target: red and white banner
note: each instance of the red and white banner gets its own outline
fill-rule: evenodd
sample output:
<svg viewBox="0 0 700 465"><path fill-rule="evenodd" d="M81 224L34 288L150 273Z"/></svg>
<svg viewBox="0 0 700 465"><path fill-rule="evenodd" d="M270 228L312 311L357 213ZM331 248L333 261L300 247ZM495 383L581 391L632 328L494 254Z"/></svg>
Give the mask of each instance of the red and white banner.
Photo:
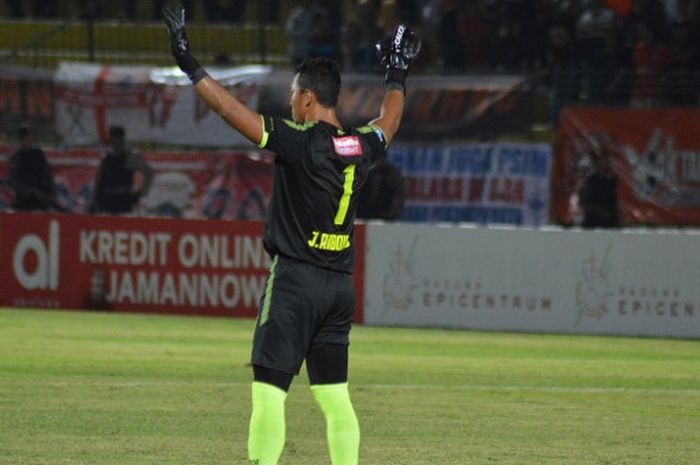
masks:
<svg viewBox="0 0 700 465"><path fill-rule="evenodd" d="M663 109L627 109L568 107L563 112L555 146L555 164L552 183L552 216L555 221L570 224L580 221L580 208L578 204L578 191L584 178L590 171L590 154L595 153L610 157L613 170L618 179L618 199L622 224L700 225L700 110L691 108Z"/></svg>
<svg viewBox="0 0 700 465"><path fill-rule="evenodd" d="M54 76L56 131L66 145L91 145L106 141L109 126L116 125L125 127L127 139L133 141L202 146L223 146L252 145L241 134L233 130L198 97L188 79L176 68L156 68L149 66L107 66L85 63L72 63L62 62ZM211 75L241 101L252 108L256 108L262 82L272 69L268 66L245 66L237 68L210 70Z"/></svg>
<svg viewBox="0 0 700 465"><path fill-rule="evenodd" d="M265 219L272 183L272 163L257 151L250 154L209 152L144 152L143 157L154 169L155 175L152 187L147 196L143 198L134 214L196 218L250 220ZM80 150L47 150L46 154L56 182L58 193L58 203L71 212L86 213L91 202L94 181L101 153L98 149ZM7 177L7 160L11 152L10 147L0 147L0 208L11 206L14 196Z"/></svg>
<svg viewBox="0 0 700 465"><path fill-rule="evenodd" d="M264 292L270 260L263 247L261 222L196 220L19 213L0 213L0 305L22 307L103 309L116 311L224 316L256 316L258 303ZM357 255L355 278L357 297L356 321L362 321L364 226L357 225L354 238Z"/></svg>

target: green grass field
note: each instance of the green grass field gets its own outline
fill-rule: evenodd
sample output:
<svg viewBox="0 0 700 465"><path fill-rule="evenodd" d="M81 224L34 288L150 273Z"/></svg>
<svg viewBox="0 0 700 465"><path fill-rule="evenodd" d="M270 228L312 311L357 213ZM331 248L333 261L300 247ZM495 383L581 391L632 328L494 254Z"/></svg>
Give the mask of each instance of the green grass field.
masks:
<svg viewBox="0 0 700 465"><path fill-rule="evenodd" d="M536 465L561 464L697 465L700 461L700 341L585 337L357 327L353 328L351 351L351 391L362 429L361 463L370 465L499 464ZM0 313L0 465L38 464L139 465L246 464L246 438L250 407L250 369L247 365L254 321L3 309ZM302 374L293 384L287 402L287 444L280 463L299 465L328 464L323 421Z"/></svg>

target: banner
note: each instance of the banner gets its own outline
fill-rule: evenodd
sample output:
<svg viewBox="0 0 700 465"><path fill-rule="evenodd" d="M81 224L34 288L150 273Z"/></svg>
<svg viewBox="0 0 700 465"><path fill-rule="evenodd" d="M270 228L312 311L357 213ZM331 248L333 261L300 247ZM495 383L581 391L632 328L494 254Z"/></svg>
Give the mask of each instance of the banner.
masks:
<svg viewBox="0 0 700 465"><path fill-rule="evenodd" d="M521 133L528 130L530 118L530 93L526 76L515 75L511 76L496 75L476 76L439 76L413 75L408 78L406 99L401 126L396 140L431 140L440 139L459 140L492 138L504 134ZM342 76L342 84L337 110L340 121L347 126L364 125L378 117L385 92L385 83L382 75L373 76L349 74ZM289 117L289 87L293 77L292 72L273 72L263 84L259 111L262 113Z"/></svg>
<svg viewBox="0 0 700 465"><path fill-rule="evenodd" d="M11 138L15 137L17 128L22 124L31 124L35 134L48 139L54 136L54 89L50 72L37 69L0 65L0 132Z"/></svg>
<svg viewBox="0 0 700 465"><path fill-rule="evenodd" d="M95 64L61 62L54 78L56 93L56 129L66 145L93 145L106 141L109 127L115 125L125 127L128 141L153 142L199 146L231 146L252 145L241 134L233 130L199 98L189 80L176 68L154 68L150 66L106 66ZM263 66L246 66L232 69L209 69L210 74L242 102L252 108L256 109L260 85L272 68Z"/></svg>
<svg viewBox="0 0 700 465"><path fill-rule="evenodd" d="M395 145L389 148L388 159L402 171L405 184L405 206L402 219L410 221L450 222L503 223L523 225L539 225L547 222L548 215L551 150L548 144L505 143L487 144L438 144Z"/></svg>
<svg viewBox="0 0 700 465"><path fill-rule="evenodd" d="M264 154L255 152L251 154L207 152L146 152L141 154L156 172L149 194L142 199L133 214L138 215L196 218L253 220L265 218L272 186L272 160ZM56 182L58 202L68 211L78 213L87 213L92 200L94 182L101 154L97 149L81 150L47 150L46 154ZM14 195L7 176L7 160L11 152L8 147L0 147L0 208L12 206Z"/></svg>
<svg viewBox="0 0 700 465"><path fill-rule="evenodd" d="M56 97L56 130L67 145L92 145L105 141L109 125L125 126L128 139L134 141L199 146L251 146L250 142L234 131L198 97L188 79L176 68L156 68L145 66L105 66L88 63L63 63L59 66L54 78ZM529 93L526 76L411 76L402 123L398 137L405 140L448 138L455 140L491 138L503 134L521 133L527 130L529 118ZM273 72L271 67L253 65L226 69L208 68L209 73L248 107L260 113L290 118L289 87L294 76L292 72ZM338 116L345 126L363 125L378 117L386 88L382 76L344 75L338 106Z"/></svg>
<svg viewBox="0 0 700 465"><path fill-rule="evenodd" d="M369 253L366 258L365 289L365 323L379 325L420 326L490 330L700 338L700 288L697 284L700 234L680 232L657 233L511 229L448 227L435 228L426 225L386 224L368 224L366 236Z"/></svg>
<svg viewBox="0 0 700 465"><path fill-rule="evenodd" d="M109 310L113 311L251 317L257 315L257 306L264 293L271 261L263 247L261 222L194 220L67 215L0 213L0 279L2 283L0 302L2 306ZM362 321L362 315L364 226L357 226L355 233L355 245L358 251L355 278L357 297L356 321Z"/></svg>
<svg viewBox="0 0 700 465"><path fill-rule="evenodd" d="M700 225L700 138L700 110L691 108L663 109L626 109L567 107L562 114L555 146L556 167L553 172L552 215L554 221L566 224L580 224L582 215L579 200L579 191L585 178L591 171L591 157L600 155L608 157L618 185L617 194L622 224Z"/></svg>
<svg viewBox="0 0 700 465"><path fill-rule="evenodd" d="M405 207L402 219L409 221L499 223L526 225L545 224L548 216L549 192L550 148L545 144L503 144L454 144L437 146L397 145L390 148L387 158L401 169L405 185ZM272 166L270 154L266 152L234 153L204 152L143 152L143 158L154 168L155 174L152 188L133 213L139 215L241 220L264 219L271 192ZM58 203L71 212L87 213L92 200L94 182L101 153L93 149L45 151L57 185ZM10 147L0 147L0 208L12 206L14 195L7 178L6 163L10 153Z"/></svg>

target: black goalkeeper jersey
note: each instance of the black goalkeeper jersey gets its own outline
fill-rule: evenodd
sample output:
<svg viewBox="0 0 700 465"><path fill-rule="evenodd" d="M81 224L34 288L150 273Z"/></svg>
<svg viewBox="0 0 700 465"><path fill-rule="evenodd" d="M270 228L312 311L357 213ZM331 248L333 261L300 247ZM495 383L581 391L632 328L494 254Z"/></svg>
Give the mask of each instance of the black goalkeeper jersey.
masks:
<svg viewBox="0 0 700 465"><path fill-rule="evenodd" d="M264 234L264 245L269 254L293 258L324 268L351 273L354 259L353 226L358 206L358 191L365 182L372 162L387 151L386 139L381 129L374 125L348 129L341 129L322 121L300 125L286 119L263 116L263 138L260 147L276 153L272 193L267 215Z"/></svg>

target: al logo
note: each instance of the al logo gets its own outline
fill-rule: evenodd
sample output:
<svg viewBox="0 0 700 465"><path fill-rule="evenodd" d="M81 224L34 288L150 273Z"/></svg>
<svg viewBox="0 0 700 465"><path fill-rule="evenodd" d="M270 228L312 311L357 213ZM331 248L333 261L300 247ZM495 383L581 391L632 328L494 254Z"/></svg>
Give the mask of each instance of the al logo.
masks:
<svg viewBox="0 0 700 465"><path fill-rule="evenodd" d="M583 316L599 320L608 312L608 300L614 293L611 289L609 280L610 272L610 267L609 256L612 244L608 243L602 257L597 257L592 251L587 259L583 263L581 280L577 283L576 290L576 304L577 308L575 326L579 324Z"/></svg>
<svg viewBox="0 0 700 465"><path fill-rule="evenodd" d="M405 243L399 243L391 253L389 258L390 262L388 268L388 272L385 274L383 284L383 293L385 304L385 311L389 309L406 310L414 303L414 291L417 286L415 278L414 265L415 267L415 251L417 240L415 236L406 250L404 249Z"/></svg>

